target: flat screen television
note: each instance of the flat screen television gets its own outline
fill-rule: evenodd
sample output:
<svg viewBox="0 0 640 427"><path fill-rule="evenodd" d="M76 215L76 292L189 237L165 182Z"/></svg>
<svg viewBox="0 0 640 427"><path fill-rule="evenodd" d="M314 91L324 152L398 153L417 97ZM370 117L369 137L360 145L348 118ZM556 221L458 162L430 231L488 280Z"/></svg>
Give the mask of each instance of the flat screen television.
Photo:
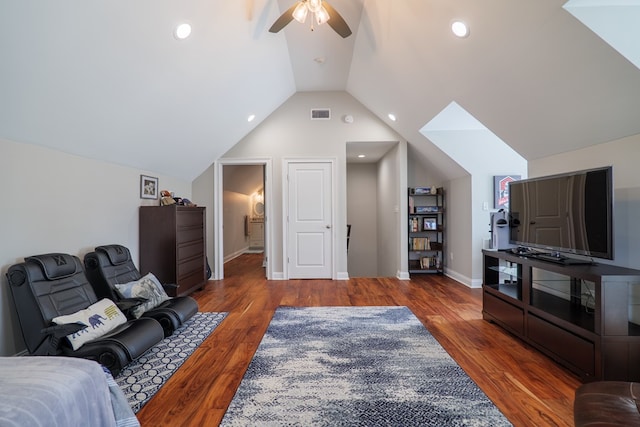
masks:
<svg viewBox="0 0 640 427"><path fill-rule="evenodd" d="M612 167L599 168L510 182L509 187L509 211L510 243L527 248L536 248L549 252L541 254L544 260L572 261L562 254L574 254L606 259L613 259L613 196Z"/></svg>

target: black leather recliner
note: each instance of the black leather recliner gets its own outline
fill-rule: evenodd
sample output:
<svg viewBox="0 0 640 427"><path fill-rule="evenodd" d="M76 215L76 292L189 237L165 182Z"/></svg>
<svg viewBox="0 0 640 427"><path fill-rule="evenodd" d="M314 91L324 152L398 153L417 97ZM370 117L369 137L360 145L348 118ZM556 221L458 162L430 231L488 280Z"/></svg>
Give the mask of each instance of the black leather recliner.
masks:
<svg viewBox="0 0 640 427"><path fill-rule="evenodd" d="M84 273L81 262L78 257L60 253L52 253L25 258L25 262L11 266L7 273L8 282L15 305L24 340L30 355L50 355L79 357L96 361L106 367L115 376L128 364L164 338L161 325L153 319L146 318L128 321L102 336L87 342L75 351L64 337L81 329L76 324L56 325L51 320L59 316L72 314L87 308L99 300L93 290Z"/></svg>
<svg viewBox="0 0 640 427"><path fill-rule="evenodd" d="M122 298L115 288L115 284L123 284L141 279L141 275L133 263L129 249L121 245L114 244L95 247L95 251L85 255L84 262L86 274L96 293L101 298L108 298L121 305L123 310L126 314L131 305L136 303ZM164 330L165 336L169 336L181 325L198 311L198 304L192 297L183 296L171 298L156 307L145 312L141 317L150 317L159 321ZM164 289L176 285L163 284Z"/></svg>

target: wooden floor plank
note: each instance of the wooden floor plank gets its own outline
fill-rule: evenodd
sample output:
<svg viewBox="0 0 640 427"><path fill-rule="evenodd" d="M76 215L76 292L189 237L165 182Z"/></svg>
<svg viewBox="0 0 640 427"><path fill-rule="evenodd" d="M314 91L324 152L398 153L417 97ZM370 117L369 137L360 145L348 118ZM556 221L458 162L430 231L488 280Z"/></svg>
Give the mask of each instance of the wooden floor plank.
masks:
<svg viewBox="0 0 640 427"><path fill-rule="evenodd" d="M219 423L237 388L277 307L283 306L374 306L407 305L443 347L481 388L515 426L573 426L573 395L580 382L576 377L545 356L495 325L482 320L481 293L480 289L470 289L444 276L419 276L409 281L401 281L394 278L355 278L347 281L313 280L266 281L261 254L245 254L225 264L225 280L211 281L200 291L193 294L200 306L200 311L229 312L228 316L138 414L142 426L215 426Z"/></svg>

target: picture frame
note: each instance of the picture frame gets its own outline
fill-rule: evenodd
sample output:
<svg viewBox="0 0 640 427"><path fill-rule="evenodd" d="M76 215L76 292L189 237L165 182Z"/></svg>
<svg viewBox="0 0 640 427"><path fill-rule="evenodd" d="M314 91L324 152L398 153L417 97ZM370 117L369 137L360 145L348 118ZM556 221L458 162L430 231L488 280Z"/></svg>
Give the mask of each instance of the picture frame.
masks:
<svg viewBox="0 0 640 427"><path fill-rule="evenodd" d="M423 221L423 230L436 230L437 228L437 223L435 218L424 218Z"/></svg>
<svg viewBox="0 0 640 427"><path fill-rule="evenodd" d="M140 175L140 199L158 199L158 178L144 175Z"/></svg>
<svg viewBox="0 0 640 427"><path fill-rule="evenodd" d="M514 181L520 180L522 176L518 175L499 175L494 177L494 209L500 209L509 210L508 201L508 183Z"/></svg>

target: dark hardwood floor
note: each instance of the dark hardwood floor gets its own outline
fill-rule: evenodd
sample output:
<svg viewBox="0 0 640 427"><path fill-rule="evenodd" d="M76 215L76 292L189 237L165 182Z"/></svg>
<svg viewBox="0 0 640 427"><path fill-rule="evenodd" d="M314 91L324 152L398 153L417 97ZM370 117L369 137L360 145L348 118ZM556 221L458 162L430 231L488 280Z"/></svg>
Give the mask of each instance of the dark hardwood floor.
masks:
<svg viewBox="0 0 640 427"><path fill-rule="evenodd" d="M468 288L446 277L432 275L401 281L394 278L355 278L348 281L314 280L266 281L260 254L246 254L225 264L225 280L210 281L203 289L193 294L200 306L200 311L229 312L228 316L138 414L142 426L214 426L219 424L267 327L277 306L377 306L400 305L408 306L447 351L515 426L573 426L573 395L580 382L576 377L549 359L495 325L481 319L481 290Z"/></svg>

